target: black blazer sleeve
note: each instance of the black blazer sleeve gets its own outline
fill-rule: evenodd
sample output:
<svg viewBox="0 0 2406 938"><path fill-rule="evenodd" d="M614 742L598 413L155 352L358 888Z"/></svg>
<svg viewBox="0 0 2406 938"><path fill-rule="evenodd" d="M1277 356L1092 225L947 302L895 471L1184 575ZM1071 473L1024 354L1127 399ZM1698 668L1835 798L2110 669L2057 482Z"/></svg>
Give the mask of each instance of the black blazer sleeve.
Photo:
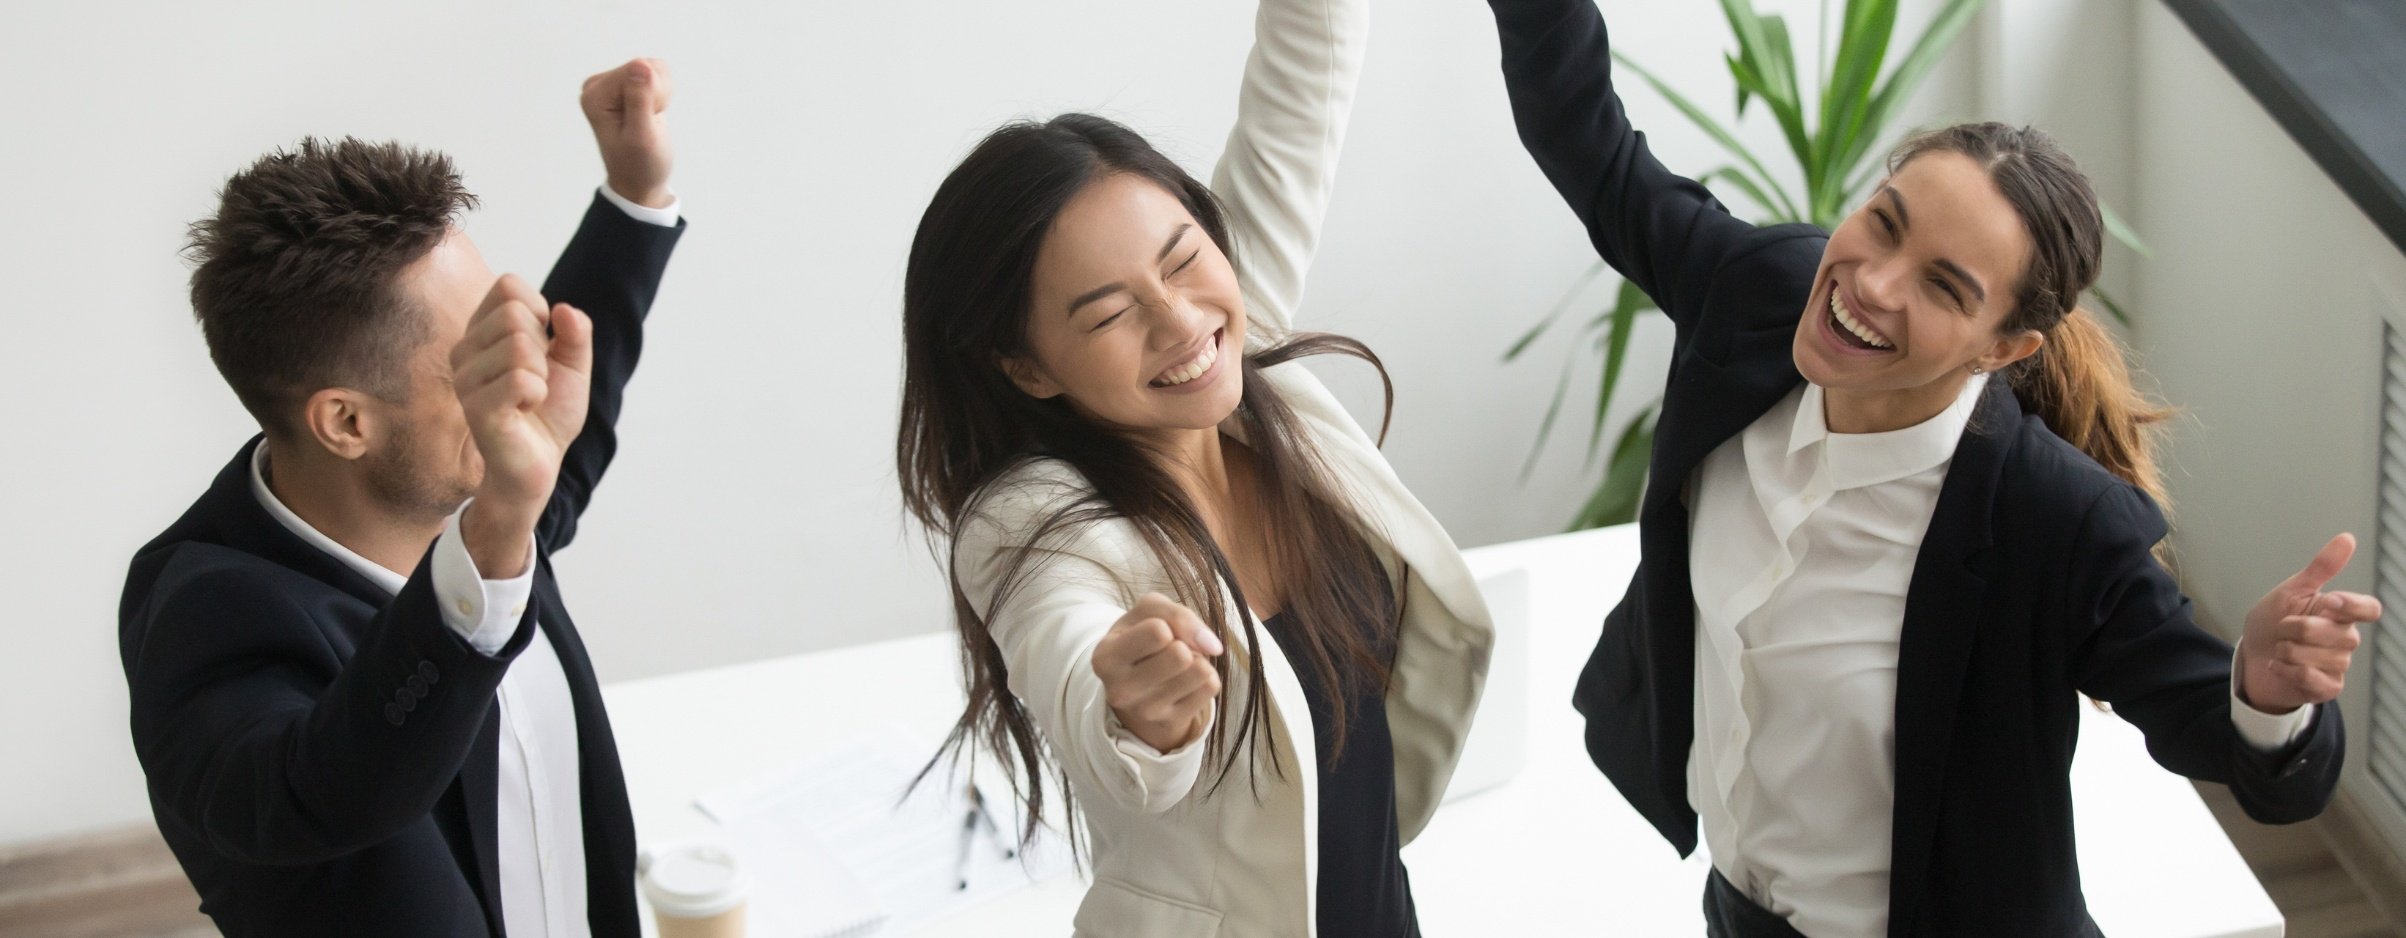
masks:
<svg viewBox="0 0 2406 938"><path fill-rule="evenodd" d="M592 318L594 330L594 364L587 421L564 457L552 499L537 525L537 539L547 551L562 549L573 540L579 518L617 450L616 428L626 388L640 356L643 325L663 277L671 253L686 225L681 218L674 229L636 220L597 193L580 226L541 289L546 300L578 307Z"/></svg>
<svg viewBox="0 0 2406 938"><path fill-rule="evenodd" d="M2338 781L2344 753L2344 731L2336 703L2321 705L2308 732L2284 751L2263 753L2239 738L2230 715L2232 648L2193 623L2190 603L2149 549L2167 532L2162 515L2150 499L2127 485L2109 487L2088 510L2070 558L2071 596L2079 598L2078 612L2093 612L2090 626L2072 647L2071 672L2080 690L2104 702L2145 733L2150 753L2163 767L2191 778L2228 784L2247 815L2265 823L2286 823L2312 818L2326 806Z"/></svg>
<svg viewBox="0 0 2406 938"><path fill-rule="evenodd" d="M290 589L291 572L227 548L186 543L167 560L140 618L141 646L128 660L134 742L159 811L226 857L257 864L319 863L380 842L427 814L461 770L510 662L531 640L541 601L532 601L516 632L497 657L479 654L443 622L431 583L432 557L423 558L406 586L360 635L345 664L335 653L316 602L339 601L334 593Z"/></svg>
<svg viewBox="0 0 2406 938"><path fill-rule="evenodd" d="M1726 258L1748 240L1755 227L1729 214L1702 184L1669 171L1651 154L1643 134L1633 128L1613 86L1607 32L1595 0L1490 0L1502 45L1502 69L1519 136L1543 172L1574 211L1602 259L1647 293L1682 331L1695 324L1706 304L1708 283Z"/></svg>

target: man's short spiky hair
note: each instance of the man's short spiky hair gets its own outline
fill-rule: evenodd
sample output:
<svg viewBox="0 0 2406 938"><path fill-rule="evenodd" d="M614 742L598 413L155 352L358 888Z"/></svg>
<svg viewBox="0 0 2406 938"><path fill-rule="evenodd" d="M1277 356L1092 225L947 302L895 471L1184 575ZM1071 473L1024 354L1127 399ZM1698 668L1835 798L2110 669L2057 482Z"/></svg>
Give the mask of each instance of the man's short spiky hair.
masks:
<svg viewBox="0 0 2406 938"><path fill-rule="evenodd" d="M298 431L293 407L322 387L349 387L389 400L407 399L409 358L426 340L429 324L398 284L398 274L441 242L460 213L476 204L447 155L388 142L372 143L346 137L338 142L306 137L295 147L270 153L227 180L216 215L191 225L185 255L194 265L189 295L213 361L247 409L271 435Z"/></svg>

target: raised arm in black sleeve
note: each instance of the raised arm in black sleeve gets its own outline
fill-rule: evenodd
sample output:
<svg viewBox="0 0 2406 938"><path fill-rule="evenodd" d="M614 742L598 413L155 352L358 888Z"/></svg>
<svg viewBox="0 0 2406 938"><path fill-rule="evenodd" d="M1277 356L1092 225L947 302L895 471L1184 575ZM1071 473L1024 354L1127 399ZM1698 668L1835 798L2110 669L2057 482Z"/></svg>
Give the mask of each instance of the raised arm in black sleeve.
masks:
<svg viewBox="0 0 2406 938"><path fill-rule="evenodd" d="M1575 212L1603 260L1642 289L1683 329L1693 324L1704 308L1707 284L1731 252L1746 242L1755 227L1730 215L1702 184L1668 170L1651 153L1644 137L1631 124L1613 85L1607 31L1594 0L1490 0L1501 40L1502 68L1519 136L1546 176Z"/></svg>
<svg viewBox="0 0 2406 938"><path fill-rule="evenodd" d="M2150 753L2163 767L2190 778L2227 784L2248 816L2269 824L2311 819L2325 808L2337 784L2344 755L2344 728L2336 704L2322 705L2305 735L2279 752L2261 752L2239 736L2230 716L2232 648L2194 624L2189 602L2149 550L2167 531L2161 513L2145 496L2126 486L2114 486L2091 507L2071 559L2072 595L2083 600L2076 610L2094 609L2094 625L2073 648L2072 673L2081 691L2112 705L2116 713L2144 731Z"/></svg>
<svg viewBox="0 0 2406 938"><path fill-rule="evenodd" d="M546 551L558 551L573 540L579 518L617 450L616 426L625 391L641 353L643 324L656 295L675 244L686 227L682 220L673 228L635 220L597 193L580 227L541 288L546 301L569 304L588 313L593 323L594 361L587 421L564 457L552 498L537 526L537 539Z"/></svg>

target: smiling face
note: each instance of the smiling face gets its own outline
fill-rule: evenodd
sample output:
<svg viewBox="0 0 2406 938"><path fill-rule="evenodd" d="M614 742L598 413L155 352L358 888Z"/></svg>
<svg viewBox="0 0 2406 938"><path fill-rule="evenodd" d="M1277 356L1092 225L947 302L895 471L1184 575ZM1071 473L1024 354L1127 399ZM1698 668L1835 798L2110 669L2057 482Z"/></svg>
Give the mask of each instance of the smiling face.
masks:
<svg viewBox="0 0 2406 938"><path fill-rule="evenodd" d="M1081 414L1105 426L1141 434L1215 428L1235 410L1241 398L1246 317L1236 276L1228 259L1184 205L1164 187L1137 175L1114 173L1085 186L1060 212L1037 253L1026 323L1027 356L1004 360L1005 371L1023 392L1041 398L1060 397Z"/></svg>
<svg viewBox="0 0 2406 938"><path fill-rule="evenodd" d="M1992 372L2033 353L2042 341L2036 332L2001 330L2017 303L2017 288L2029 264L2033 246L2024 221L1977 161L1958 152L1934 151L1910 159L1831 234L1793 344L1794 361L1806 380L1838 392L1926 397L1941 407L1957 393L1973 367Z"/></svg>

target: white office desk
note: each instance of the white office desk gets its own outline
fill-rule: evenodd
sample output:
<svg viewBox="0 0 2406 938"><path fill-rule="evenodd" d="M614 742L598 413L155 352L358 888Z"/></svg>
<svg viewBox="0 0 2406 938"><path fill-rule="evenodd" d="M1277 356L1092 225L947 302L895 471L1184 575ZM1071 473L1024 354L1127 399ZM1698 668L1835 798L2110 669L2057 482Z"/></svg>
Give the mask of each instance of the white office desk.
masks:
<svg viewBox="0 0 2406 938"><path fill-rule="evenodd" d="M1629 526L1480 548L1466 553L1478 574L1519 567L1531 572L1528 686L1528 764L1510 783L1448 803L1404 854L1424 930L1432 936L1545 935L1678 936L1702 934L1700 895L1707 865L1701 853L1682 861L1589 763L1569 695L1606 611L1618 600L1636 563L1636 531ZM656 844L709 831L713 824L692 806L698 795L794 761L876 722L896 722L938 739L957 716L961 698L954 638L949 631L861 646L615 684L605 688L641 840ZM2153 765L2135 728L2092 709L2084 722L2073 774L2080 862L2091 912L2114 938L2272 938L2283 933L2279 914L2187 782ZM1065 935L1084 886L1064 876L917 931L925 936Z"/></svg>

